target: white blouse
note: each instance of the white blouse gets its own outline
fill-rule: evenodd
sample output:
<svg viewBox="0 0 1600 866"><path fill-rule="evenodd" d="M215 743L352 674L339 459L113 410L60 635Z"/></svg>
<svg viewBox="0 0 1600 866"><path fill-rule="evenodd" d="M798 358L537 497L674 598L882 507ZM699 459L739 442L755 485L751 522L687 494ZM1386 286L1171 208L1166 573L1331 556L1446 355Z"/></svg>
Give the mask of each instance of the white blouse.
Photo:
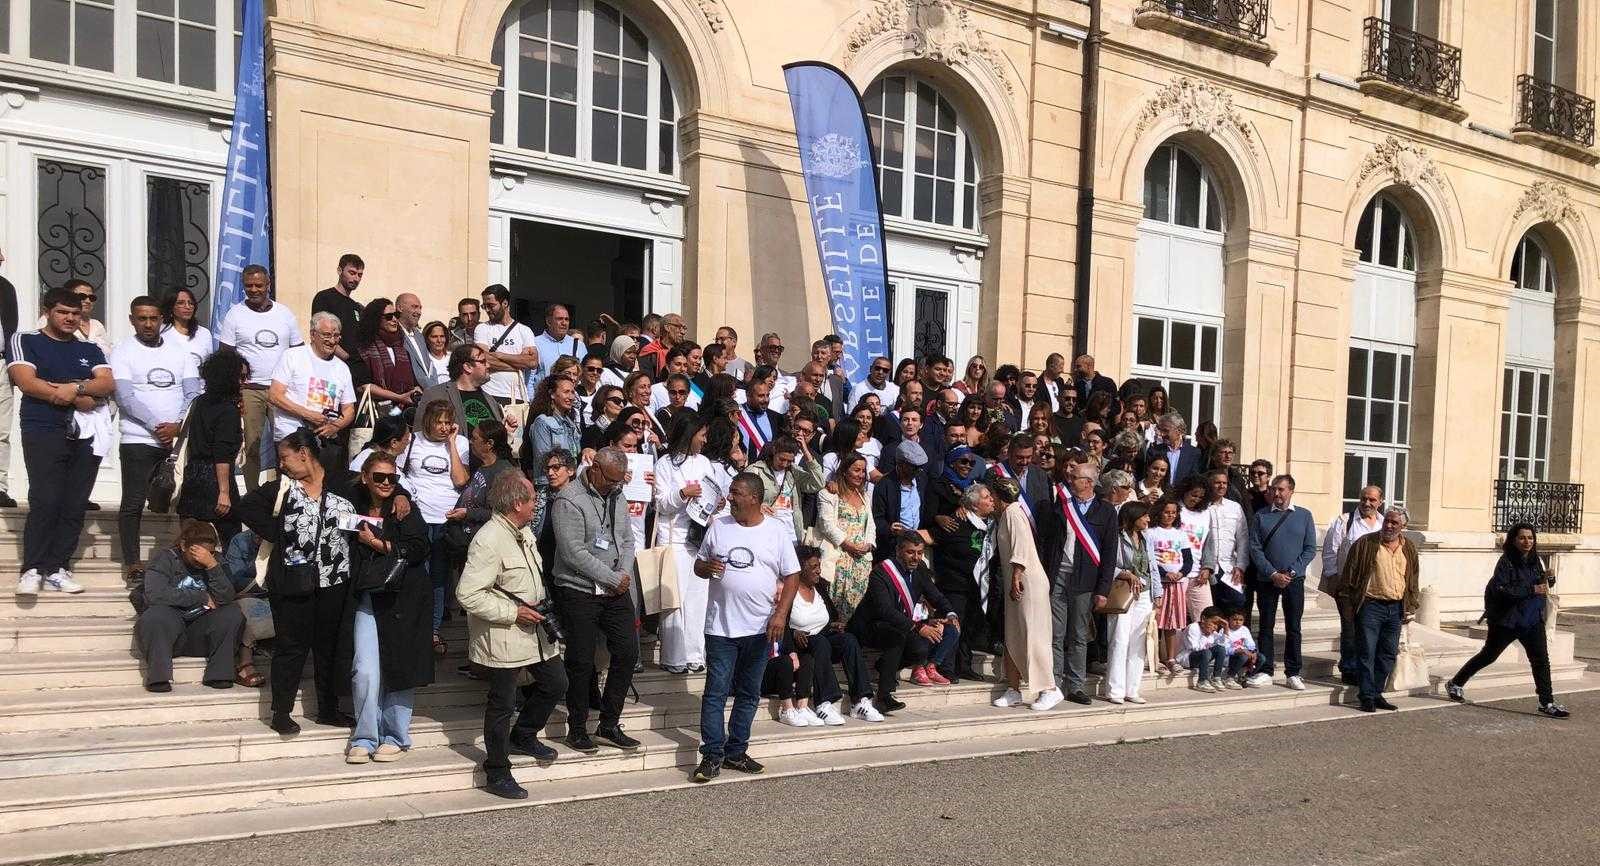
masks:
<svg viewBox="0 0 1600 866"><path fill-rule="evenodd" d="M656 506L655 541L657 545L687 543L691 520L686 507L689 503L682 497L682 488L693 482L702 482L702 499L708 500L717 494L703 484L712 471L711 461L703 455L695 454L684 458L680 464L670 455L661 456L654 464L655 484L654 498Z"/></svg>

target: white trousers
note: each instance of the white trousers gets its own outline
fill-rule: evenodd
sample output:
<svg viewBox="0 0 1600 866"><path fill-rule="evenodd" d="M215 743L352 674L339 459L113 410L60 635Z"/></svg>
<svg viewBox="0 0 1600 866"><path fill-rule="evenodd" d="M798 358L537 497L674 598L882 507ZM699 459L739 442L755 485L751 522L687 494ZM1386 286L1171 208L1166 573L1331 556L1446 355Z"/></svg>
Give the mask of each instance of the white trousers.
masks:
<svg viewBox="0 0 1600 866"><path fill-rule="evenodd" d="M1106 697L1112 699L1124 699L1128 697L1138 697L1145 665L1146 631L1154 613L1150 593L1146 591L1136 600L1127 613L1108 617L1109 640L1106 679Z"/></svg>
<svg viewBox="0 0 1600 866"><path fill-rule="evenodd" d="M693 573L695 551L684 544L670 545L677 560L681 603L679 608L662 616L660 626L660 663L664 666L682 666L705 663L705 627L709 582Z"/></svg>

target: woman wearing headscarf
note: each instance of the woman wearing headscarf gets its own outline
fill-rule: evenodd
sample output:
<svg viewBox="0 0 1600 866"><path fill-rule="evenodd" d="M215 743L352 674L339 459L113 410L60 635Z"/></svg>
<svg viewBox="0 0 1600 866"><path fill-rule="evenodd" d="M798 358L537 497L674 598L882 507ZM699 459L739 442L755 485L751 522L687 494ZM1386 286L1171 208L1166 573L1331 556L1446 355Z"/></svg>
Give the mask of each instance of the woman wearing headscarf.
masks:
<svg viewBox="0 0 1600 866"><path fill-rule="evenodd" d="M620 334L611 343L606 365L601 374L601 383L613 385L620 389L624 386L627 377L637 369L638 343L635 338Z"/></svg>
<svg viewBox="0 0 1600 866"><path fill-rule="evenodd" d="M924 512L933 517L945 517L954 515L961 502L962 494L979 478L974 470L976 455L970 447L958 446L946 453L942 473L929 487L933 505L924 504Z"/></svg>

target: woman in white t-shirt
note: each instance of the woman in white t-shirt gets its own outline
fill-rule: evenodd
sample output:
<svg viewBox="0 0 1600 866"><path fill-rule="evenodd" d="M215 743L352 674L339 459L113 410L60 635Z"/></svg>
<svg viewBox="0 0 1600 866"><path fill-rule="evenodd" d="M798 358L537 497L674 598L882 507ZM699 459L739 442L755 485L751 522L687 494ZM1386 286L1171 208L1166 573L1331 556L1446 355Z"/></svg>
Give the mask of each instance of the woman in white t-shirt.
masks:
<svg viewBox="0 0 1600 866"><path fill-rule="evenodd" d="M429 376L429 382L424 387L441 384L450 380L448 365L450 354L448 342L448 330L445 324L439 321L431 321L423 328L423 337L427 355L424 360Z"/></svg>
<svg viewBox="0 0 1600 866"><path fill-rule="evenodd" d="M708 583L693 576L693 560L698 549L698 541L710 519L709 510L717 506L708 487L703 489L702 482L711 471L711 462L702 453L706 439L706 429L698 416L691 414L680 420L666 453L654 463L654 499L656 507L655 543L670 549L676 563L680 596L680 608L661 616L661 667L671 674L698 673L705 669L705 617Z"/></svg>
<svg viewBox="0 0 1600 866"><path fill-rule="evenodd" d="M450 402L443 400L434 400L423 407L420 435L413 435L404 455L398 462L403 485L411 495L427 526L430 551L428 566L433 589L433 650L436 655L443 655L448 648L438 634L442 622L449 575L447 547L442 541L447 521L453 517L464 516L465 510L456 507L459 491L471 480L467 466L469 443L458 431Z"/></svg>
<svg viewBox="0 0 1600 866"><path fill-rule="evenodd" d="M845 720L835 703L828 700L819 681L833 677L833 647L844 633L834 630L833 614L826 595L820 586L821 552L817 547L802 545L795 548L800 570L797 591L792 604L786 630L777 655L768 662L768 675L774 690L782 700L779 722L795 727L844 725ZM853 667L847 662L846 673L852 675ZM831 687L836 693L837 685L834 679ZM852 691L858 686L852 681Z"/></svg>
<svg viewBox="0 0 1600 866"><path fill-rule="evenodd" d="M195 296L188 288L178 288L162 301L160 307L164 325L161 333L164 339L176 339L186 344L197 366L216 348L212 333L198 321L197 314L198 304Z"/></svg>

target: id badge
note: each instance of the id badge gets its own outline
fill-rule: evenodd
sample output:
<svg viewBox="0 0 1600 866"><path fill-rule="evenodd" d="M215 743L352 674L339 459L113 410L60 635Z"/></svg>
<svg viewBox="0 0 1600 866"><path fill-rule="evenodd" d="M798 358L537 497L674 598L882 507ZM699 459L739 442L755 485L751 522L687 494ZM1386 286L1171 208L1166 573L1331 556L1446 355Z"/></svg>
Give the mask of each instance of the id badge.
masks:
<svg viewBox="0 0 1600 866"><path fill-rule="evenodd" d="M603 551L611 549L610 548L611 543L609 538L602 536L597 536L594 542L595 549Z"/></svg>

